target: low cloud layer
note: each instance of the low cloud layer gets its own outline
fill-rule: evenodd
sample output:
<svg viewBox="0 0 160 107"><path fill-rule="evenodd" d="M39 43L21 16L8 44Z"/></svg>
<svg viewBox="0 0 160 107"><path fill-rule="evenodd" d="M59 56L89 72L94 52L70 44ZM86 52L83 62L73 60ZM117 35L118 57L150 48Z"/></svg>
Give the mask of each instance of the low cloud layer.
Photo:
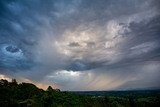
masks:
<svg viewBox="0 0 160 107"><path fill-rule="evenodd" d="M115 1L111 0L72 0L68 1L64 0L22 0L24 1L18 0L17 1L11 0L0 1L0 78L16 78L20 81L31 81L42 87L48 85L65 90L101 90L149 89L160 88L159 80L160 74L160 29L160 17L159 10L160 2L153 0L119 0Z"/></svg>

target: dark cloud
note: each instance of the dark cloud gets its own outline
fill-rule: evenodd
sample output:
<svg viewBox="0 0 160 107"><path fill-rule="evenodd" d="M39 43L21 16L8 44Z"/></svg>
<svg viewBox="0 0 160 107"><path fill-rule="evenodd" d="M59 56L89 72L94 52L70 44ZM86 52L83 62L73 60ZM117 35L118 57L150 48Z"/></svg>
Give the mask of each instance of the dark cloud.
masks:
<svg viewBox="0 0 160 107"><path fill-rule="evenodd" d="M79 47L80 46L77 42L73 42L71 43L67 46L74 47Z"/></svg>
<svg viewBox="0 0 160 107"><path fill-rule="evenodd" d="M1 0L0 3L0 69L1 75L4 75L19 78L24 78L33 81L56 85L60 85L61 88L65 90L69 89L72 90L89 90L122 89L137 88L158 87L159 89L158 79L160 75L159 71L160 47L160 26L159 1L153 0L119 0L115 1L111 0L72 0L68 1L64 0L22 0ZM152 77L148 75L154 75Z"/></svg>

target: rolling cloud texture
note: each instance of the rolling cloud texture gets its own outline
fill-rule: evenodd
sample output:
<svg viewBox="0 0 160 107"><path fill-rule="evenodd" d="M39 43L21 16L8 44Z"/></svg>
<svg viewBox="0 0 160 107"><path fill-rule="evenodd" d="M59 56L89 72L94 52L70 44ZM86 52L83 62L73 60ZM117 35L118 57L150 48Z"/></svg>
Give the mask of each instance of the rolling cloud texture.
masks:
<svg viewBox="0 0 160 107"><path fill-rule="evenodd" d="M0 5L0 77L5 77L16 78L23 81L27 80L38 83L51 85L64 90L98 90L137 89L160 88L160 19L160 2L157 0L1 0Z"/></svg>

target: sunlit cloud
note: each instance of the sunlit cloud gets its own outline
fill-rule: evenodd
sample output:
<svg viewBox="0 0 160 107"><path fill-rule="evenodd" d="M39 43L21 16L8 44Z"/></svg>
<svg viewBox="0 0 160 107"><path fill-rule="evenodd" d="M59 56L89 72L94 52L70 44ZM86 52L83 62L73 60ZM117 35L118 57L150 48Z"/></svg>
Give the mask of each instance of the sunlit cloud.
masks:
<svg viewBox="0 0 160 107"><path fill-rule="evenodd" d="M160 40L159 36L160 32L160 24L159 3L155 0L141 0L143 1L135 0L132 1L128 0L120 1L104 0L100 1L94 0L72 0L68 1L64 0L47 1L39 0L33 1L0 1L0 70L1 78L7 79L16 78L19 82L25 81L31 82L44 89L49 85L64 90L105 90L132 89L152 87L155 88L159 87L159 79L160 74L159 69L159 64L160 56L159 58Z"/></svg>

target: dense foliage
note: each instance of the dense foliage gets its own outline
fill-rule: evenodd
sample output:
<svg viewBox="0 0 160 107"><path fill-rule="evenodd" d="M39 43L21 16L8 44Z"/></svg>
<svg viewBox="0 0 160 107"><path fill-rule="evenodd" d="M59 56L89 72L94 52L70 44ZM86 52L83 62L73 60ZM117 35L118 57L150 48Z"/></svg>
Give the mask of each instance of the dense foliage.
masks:
<svg viewBox="0 0 160 107"><path fill-rule="evenodd" d="M104 96L88 95L84 94L80 94L76 92L63 92L58 89L53 89L50 85L46 91L45 91L36 87L34 84L28 83L22 83L18 84L14 78L11 83L6 80L1 79L0 82L0 107L159 107L160 105L160 91L152 92L149 93L144 91L144 92L137 93L139 92L127 92L123 94L122 93L122 92L116 92L116 94ZM97 92L93 92L91 93L95 93Z"/></svg>

